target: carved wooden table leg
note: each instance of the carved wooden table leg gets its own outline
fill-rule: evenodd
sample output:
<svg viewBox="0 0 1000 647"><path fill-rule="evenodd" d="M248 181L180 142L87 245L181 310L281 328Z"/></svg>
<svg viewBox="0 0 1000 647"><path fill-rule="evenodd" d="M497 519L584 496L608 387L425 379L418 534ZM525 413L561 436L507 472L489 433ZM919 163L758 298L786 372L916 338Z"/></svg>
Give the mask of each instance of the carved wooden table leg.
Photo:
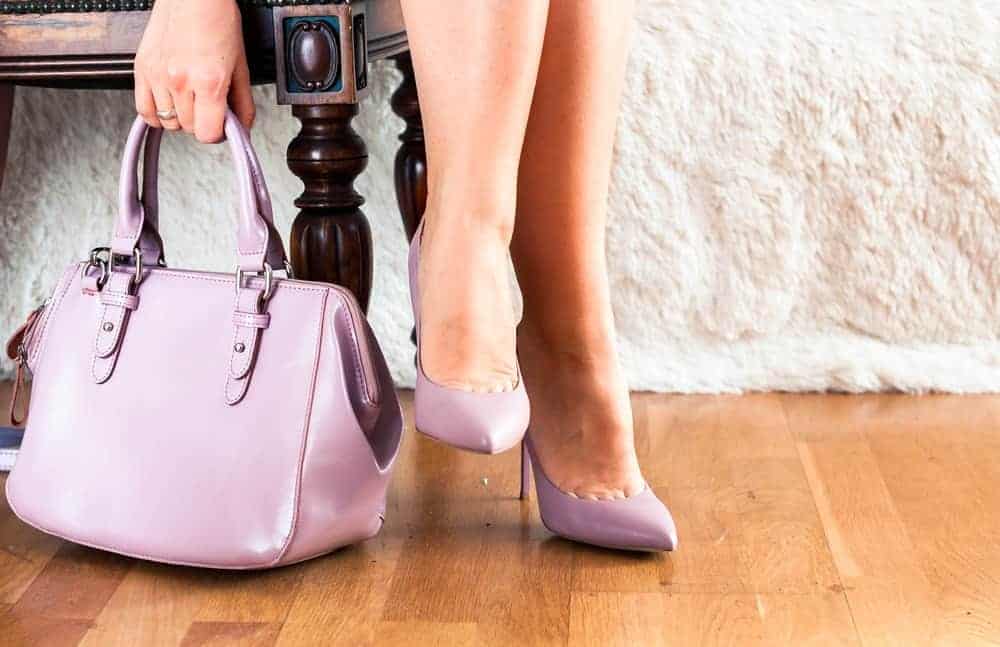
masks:
<svg viewBox="0 0 1000 647"><path fill-rule="evenodd" d="M406 126L399 138L402 143L395 159L395 186L398 203L408 238L412 237L423 215L427 200L427 167L424 137L419 103L411 58L409 52L393 58L403 77L403 81L392 96L391 103L393 111L405 121Z"/></svg>
<svg viewBox="0 0 1000 647"><path fill-rule="evenodd" d="M359 111L358 105L367 87L368 50L365 2L278 6L274 12L277 99L279 103L293 105L292 113L302 122L302 129L289 145L287 157L289 167L304 183L305 189L294 204L301 209L293 224L291 235L291 261L297 276L308 279L336 283L352 290L363 308L367 310L372 282L372 239L370 227L360 208L365 199L354 189L354 181L367 165L367 146L350 124Z"/></svg>
<svg viewBox="0 0 1000 647"><path fill-rule="evenodd" d="M292 112L302 123L302 129L289 146L287 156L289 169L304 182L305 190L294 203L301 210L294 221L291 234L291 259L296 275L302 278L336 283L345 286L355 294L363 308L367 310L372 280L372 242L370 226L360 207L365 200L354 188L353 181L367 167L367 149L364 142L351 126L351 121L358 113L358 104L330 104L326 105L295 105Z"/></svg>

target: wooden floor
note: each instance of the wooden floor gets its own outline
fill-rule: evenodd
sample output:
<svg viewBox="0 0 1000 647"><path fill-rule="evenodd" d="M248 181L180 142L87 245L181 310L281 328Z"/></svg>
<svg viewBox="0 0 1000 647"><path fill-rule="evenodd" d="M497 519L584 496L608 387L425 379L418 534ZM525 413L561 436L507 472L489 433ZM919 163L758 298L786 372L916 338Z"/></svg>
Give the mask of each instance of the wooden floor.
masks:
<svg viewBox="0 0 1000 647"><path fill-rule="evenodd" d="M641 455L648 479L676 514L681 549L670 555L636 556L584 547L551 537L540 525L534 502L517 501L517 452L490 458L461 453L409 434L392 489L386 526L378 539L305 564L264 573L209 572L140 562L63 543L26 527L0 507L0 645L27 645L579 645L822 644L967 645L1000 643L1000 398L754 395L743 397L681 397L639 394L635 398Z"/></svg>

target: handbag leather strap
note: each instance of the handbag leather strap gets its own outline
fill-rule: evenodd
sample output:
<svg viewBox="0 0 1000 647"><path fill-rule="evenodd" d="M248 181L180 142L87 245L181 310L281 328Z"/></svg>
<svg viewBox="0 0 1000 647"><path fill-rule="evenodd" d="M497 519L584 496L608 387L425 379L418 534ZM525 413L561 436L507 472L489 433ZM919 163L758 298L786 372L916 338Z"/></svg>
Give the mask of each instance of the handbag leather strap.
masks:
<svg viewBox="0 0 1000 647"><path fill-rule="evenodd" d="M271 205L260 169L246 131L232 112L227 110L225 120L225 134L234 158L240 199L239 203L237 243L238 267L244 271L262 272L266 263L273 267L282 268L287 258L280 237L274 229ZM111 245L112 253L131 256L137 247L157 258L163 253L156 227L158 206L156 196L156 179L160 132L146 143L144 176L145 200L140 200L137 174L139 151L151 128L138 116L128 136L123 157L119 193L119 210ZM152 205L152 217L146 226L147 210Z"/></svg>
<svg viewBox="0 0 1000 647"><path fill-rule="evenodd" d="M143 160L143 176L140 201L144 212L143 226L138 245L143 253L143 259L153 259L157 262L164 262L165 254L161 234L159 233L158 164L164 129L150 128L145 137ZM253 147L248 145L245 150L248 157L248 161L260 215L267 221L271 229L270 235L280 241L280 233L274 228L274 215L272 203L259 159Z"/></svg>

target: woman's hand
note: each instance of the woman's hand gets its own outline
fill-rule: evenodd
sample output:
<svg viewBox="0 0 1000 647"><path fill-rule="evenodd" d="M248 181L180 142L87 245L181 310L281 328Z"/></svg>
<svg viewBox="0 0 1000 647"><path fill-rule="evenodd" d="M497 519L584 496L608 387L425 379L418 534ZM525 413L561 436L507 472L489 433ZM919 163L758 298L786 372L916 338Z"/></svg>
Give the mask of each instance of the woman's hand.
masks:
<svg viewBox="0 0 1000 647"><path fill-rule="evenodd" d="M234 0L156 0L135 59L135 101L137 111L150 126L192 132L199 142L212 143L223 140L224 120L227 101L241 122L249 129L254 121L255 113L242 34L240 12ZM159 118L156 111L177 113L173 118Z"/></svg>

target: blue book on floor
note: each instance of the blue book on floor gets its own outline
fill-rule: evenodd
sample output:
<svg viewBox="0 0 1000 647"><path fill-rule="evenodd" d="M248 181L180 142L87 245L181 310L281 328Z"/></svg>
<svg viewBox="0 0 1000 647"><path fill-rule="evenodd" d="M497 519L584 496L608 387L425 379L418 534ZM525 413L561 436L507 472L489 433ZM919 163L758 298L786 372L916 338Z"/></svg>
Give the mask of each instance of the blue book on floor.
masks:
<svg viewBox="0 0 1000 647"><path fill-rule="evenodd" d="M10 471L16 459L23 435L23 430L14 428L4 427L0 427L0 471Z"/></svg>

